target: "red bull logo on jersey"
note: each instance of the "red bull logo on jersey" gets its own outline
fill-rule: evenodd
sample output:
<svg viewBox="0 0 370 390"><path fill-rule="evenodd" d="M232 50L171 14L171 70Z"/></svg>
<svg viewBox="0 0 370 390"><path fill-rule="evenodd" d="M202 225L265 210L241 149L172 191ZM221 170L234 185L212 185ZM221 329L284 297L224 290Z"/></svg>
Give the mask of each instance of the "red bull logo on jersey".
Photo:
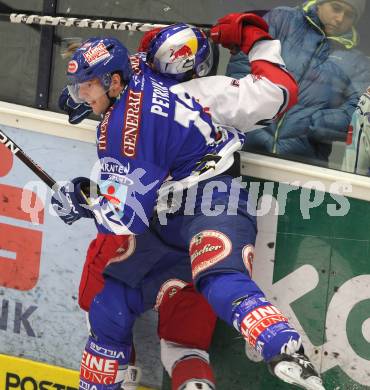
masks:
<svg viewBox="0 0 370 390"><path fill-rule="evenodd" d="M171 48L170 51L171 51L170 56L170 62L173 63L180 59L188 58L195 55L197 51L198 46L198 42L196 37L192 37L182 46L178 48Z"/></svg>

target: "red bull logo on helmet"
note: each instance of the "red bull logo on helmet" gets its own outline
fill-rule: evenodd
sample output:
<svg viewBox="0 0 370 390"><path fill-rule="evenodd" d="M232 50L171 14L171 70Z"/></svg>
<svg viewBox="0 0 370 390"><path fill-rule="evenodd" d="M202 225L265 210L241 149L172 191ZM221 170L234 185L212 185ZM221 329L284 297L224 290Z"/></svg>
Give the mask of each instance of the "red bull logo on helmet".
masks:
<svg viewBox="0 0 370 390"><path fill-rule="evenodd" d="M195 36L186 41L183 45L176 49L172 48L169 50L171 51L170 56L170 62L175 62L177 61L175 60L188 58L195 55L197 51L198 46L198 42L196 37Z"/></svg>

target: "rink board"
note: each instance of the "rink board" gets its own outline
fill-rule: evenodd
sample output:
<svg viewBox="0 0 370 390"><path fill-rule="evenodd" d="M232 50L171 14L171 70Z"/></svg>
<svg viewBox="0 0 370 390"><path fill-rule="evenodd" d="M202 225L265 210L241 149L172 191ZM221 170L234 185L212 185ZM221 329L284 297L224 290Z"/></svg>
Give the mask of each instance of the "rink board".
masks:
<svg viewBox="0 0 370 390"><path fill-rule="evenodd" d="M74 390L78 389L79 376L77 371L70 370L60 367L53 366L20 358L3 355L0 355L0 388L5 390L18 389L30 390L47 389Z"/></svg>
<svg viewBox="0 0 370 390"><path fill-rule="evenodd" d="M0 355L0 388L3 390L10 390L14 389L25 390L50 390L54 389L63 390L78 390L79 376L78 371L71 370L25 359L4 355ZM138 390L151 390L151 389L139 386Z"/></svg>
<svg viewBox="0 0 370 390"><path fill-rule="evenodd" d="M301 188L289 193L285 202L277 202L278 192L286 192L288 186L270 182L267 186L272 189L262 196L268 206L271 200L271 210L265 215L258 217L258 232L253 272L253 277L272 302L277 305L296 327L302 336L307 353L322 373L326 390L370 390L370 204L365 201L347 198L348 213L343 216L329 216L327 211L341 206L327 193L311 192L311 199L315 196L322 201L320 205L310 210L308 219L307 209L302 206L302 199L307 199L308 194ZM213 338L211 360L215 371L217 390L286 390L294 388L280 382L271 375L263 362L255 362L247 359L244 350L245 344L237 332L220 321ZM285 206L284 215L276 215L275 208ZM170 390L169 381L166 377L164 389ZM245 179L257 183L257 179Z"/></svg>
<svg viewBox="0 0 370 390"><path fill-rule="evenodd" d="M65 225L61 220L50 213L50 199L51 193L28 168L16 158L11 161L0 159L0 354L16 356L77 371L88 334L85 314L78 306L77 300L79 281L87 247L96 234L96 229L91 220L80 221L72 226ZM1 126L7 135L24 148L27 153L56 180L67 180L76 176L89 176L91 168L96 161L96 149L94 144L60 137ZM155 312L148 312L139 319L135 327L135 337L141 341L137 343L137 364L142 367L145 386L159 388L162 381L162 375L156 331L157 321ZM38 204L31 199L22 198L22 190L26 185L32 193L37 194ZM28 213L22 212L22 207L33 209L31 221Z"/></svg>
<svg viewBox="0 0 370 390"><path fill-rule="evenodd" d="M328 205L339 204L328 194L315 192L322 200L322 204L310 211L310 219L305 219L302 214L302 189L288 193L285 212L277 217L273 212L258 218L258 232L253 273L253 277L272 302L277 305L301 333L307 353L321 372L327 390L363 390L370 389L370 207L368 202L348 198L349 210L345 216L328 216ZM264 363L252 362L245 357L244 344L233 330L220 323L213 341L212 357L215 367L219 388L227 390L228 386L234 390L292 389L292 387L280 383L269 374ZM277 192L285 189L275 183L273 197L276 204ZM263 197L268 200L270 194Z"/></svg>
<svg viewBox="0 0 370 390"><path fill-rule="evenodd" d="M272 179L265 192L260 184L260 195L272 204L277 203L282 215L276 215L274 207L258 219L259 233L257 241L253 276L268 296L291 320L303 336L307 352L322 372L327 390L361 390L370 388L370 263L369 258L370 206L368 200L348 198L349 208L344 216L328 216L328 210L339 208L340 204L327 193L320 191L312 192L311 197L316 196L321 200L319 205L307 211L301 204L308 196L301 188L289 192ZM39 225L32 225L12 204L19 201L16 191L37 178L18 161L14 160L8 173L0 163L0 183L2 196L6 190L11 196L0 198L0 239L8 238L9 247L0 251L0 267L19 263L15 253L18 246L25 262L13 268L13 278L4 279L4 273L0 273L0 353L22 357L54 366L77 370L87 333L84 316L76 302L78 282L86 248L95 233L89 221L82 221L68 228L48 212L50 194L42 199L44 212L39 215ZM245 356L243 342L234 330L219 322L213 342L211 353L219 390L245 390L288 389L292 388L274 380L263 363L250 362ZM88 175L89 169L95 162L95 149L93 144L9 128L9 134L57 180L66 179L79 175ZM148 313L135 330L139 364L144 369L143 382L155 388L169 389L167 377L162 385L162 371L160 366L155 314ZM23 371L13 371L21 378L34 375L35 370L30 368ZM58 383L58 376L41 376L36 379ZM32 245L32 253L21 251L23 244ZM272 169L260 170L267 178L271 173ZM5 380L3 364L0 364L0 375ZM284 201L278 196L285 191L287 195ZM265 182L259 179L249 179L245 177L246 181Z"/></svg>
<svg viewBox="0 0 370 390"><path fill-rule="evenodd" d="M328 210L336 210L333 214L340 214L346 210L339 205L346 202L341 198L333 199L329 194L300 188L289 193L285 202L278 202L278 192L287 192L288 186L270 182L266 184L268 189L261 199L272 205L270 210L265 215L258 217L258 231L253 272L253 277L271 301L283 311L302 335L306 352L322 373L326 390L368 390L370 386L370 206L367 201L347 198L348 212L343 216L328 215ZM224 390L287 390L293 388L275 379L268 371L264 363L251 361L246 358L244 350L245 345L236 331L219 320L211 349L211 361L215 371L217 389ZM309 195L321 201L320 205L308 211L304 204ZM283 215L276 215L275 210L286 206ZM164 389L170 390L169 380L165 378ZM244 178L250 182L257 182L257 179ZM265 183L261 182L261 192Z"/></svg>

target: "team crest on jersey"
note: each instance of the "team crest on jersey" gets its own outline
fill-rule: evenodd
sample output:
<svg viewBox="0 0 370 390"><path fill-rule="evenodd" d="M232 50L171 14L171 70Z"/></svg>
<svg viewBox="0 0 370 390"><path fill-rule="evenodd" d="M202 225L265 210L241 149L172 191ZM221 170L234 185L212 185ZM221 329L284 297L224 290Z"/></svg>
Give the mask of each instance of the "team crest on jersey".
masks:
<svg viewBox="0 0 370 390"><path fill-rule="evenodd" d="M131 158L135 158L136 156L137 143L138 141L140 130L141 115L142 107L142 91L136 92L130 89L127 96L126 108L125 115L124 124L122 132L122 154L127 157Z"/></svg>
<svg viewBox="0 0 370 390"><path fill-rule="evenodd" d="M250 277L252 277L253 265L255 253L254 246L250 244L249 244L245 246L242 251L242 256L244 264L248 272Z"/></svg>
<svg viewBox="0 0 370 390"><path fill-rule="evenodd" d="M122 216L124 211L124 207L126 203L127 199L127 193L128 189L127 186L122 185L114 180L104 180L99 183L99 187L102 195L112 204L113 204L117 211L119 210L120 216Z"/></svg>
<svg viewBox="0 0 370 390"><path fill-rule="evenodd" d="M99 186L101 194L114 206L120 217L122 217L124 212L124 207L127 201L128 187L134 184L133 180L128 177L130 170L130 166L125 166L119 163L112 162L108 162L104 158L101 163L101 179L99 182Z"/></svg>
<svg viewBox="0 0 370 390"><path fill-rule="evenodd" d="M110 54L105 45L103 42L102 42L95 46L91 46L83 55L85 59L90 66L102 61L110 56Z"/></svg>
<svg viewBox="0 0 370 390"><path fill-rule="evenodd" d="M232 244L230 239L226 235L221 232L213 230L205 230L193 237L190 243L190 253L192 273L194 278L200 273L216 264L226 258L232 252Z"/></svg>
<svg viewBox="0 0 370 390"><path fill-rule="evenodd" d="M112 158L106 157L108 158L102 158L100 162L100 169L102 177L106 177L110 180L118 182L125 185L133 185L133 180L128 177L131 169L130 164L124 165L118 161Z"/></svg>

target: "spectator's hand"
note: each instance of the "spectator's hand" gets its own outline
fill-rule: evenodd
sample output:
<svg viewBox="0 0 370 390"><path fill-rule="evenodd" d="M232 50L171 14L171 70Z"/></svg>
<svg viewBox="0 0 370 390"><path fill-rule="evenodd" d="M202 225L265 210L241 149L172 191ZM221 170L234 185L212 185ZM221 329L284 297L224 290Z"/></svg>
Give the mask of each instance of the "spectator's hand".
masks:
<svg viewBox="0 0 370 390"><path fill-rule="evenodd" d="M81 218L94 218L92 211L85 207L89 204L90 188L95 188L96 193L98 190L97 184L84 177L77 177L54 193L51 199L51 203L53 208L56 213L66 224L70 225Z"/></svg>
<svg viewBox="0 0 370 390"><path fill-rule="evenodd" d="M247 54L248 54L255 42L264 39L272 39L268 32L268 25L262 17L251 13L231 13L218 20L217 24L211 28L211 37L214 42L220 44L224 47L229 49L234 54L240 50Z"/></svg>
<svg viewBox="0 0 370 390"><path fill-rule="evenodd" d="M149 48L149 46L152 40L156 35L162 28L160 27L158 27L146 32L145 32L139 44L138 51L139 52L147 52Z"/></svg>
<svg viewBox="0 0 370 390"><path fill-rule="evenodd" d="M68 121L72 124L77 124L87 117L92 111L91 106L86 103L76 103L70 95L67 87L64 87L59 98L58 104L59 108L67 113L69 117Z"/></svg>

